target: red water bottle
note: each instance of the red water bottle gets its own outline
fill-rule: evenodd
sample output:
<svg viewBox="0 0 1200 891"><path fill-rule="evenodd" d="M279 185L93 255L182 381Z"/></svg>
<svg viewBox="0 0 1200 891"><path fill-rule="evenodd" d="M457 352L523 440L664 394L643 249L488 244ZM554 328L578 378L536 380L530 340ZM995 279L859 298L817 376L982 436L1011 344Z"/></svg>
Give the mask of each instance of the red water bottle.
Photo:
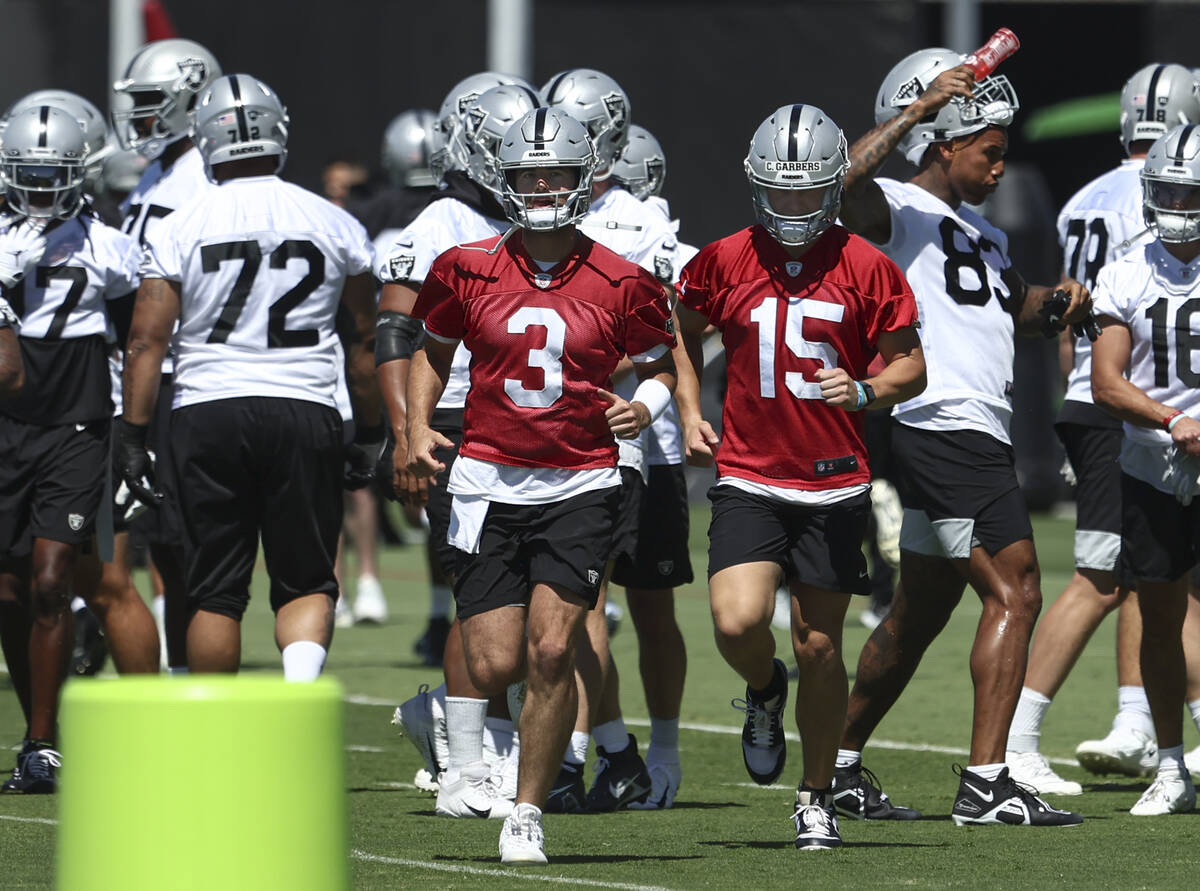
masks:
<svg viewBox="0 0 1200 891"><path fill-rule="evenodd" d="M981 80L991 74L1001 62L1009 57L1019 49L1020 43L1016 35L1008 28L999 28L984 45L964 58L962 64L972 69L977 80Z"/></svg>

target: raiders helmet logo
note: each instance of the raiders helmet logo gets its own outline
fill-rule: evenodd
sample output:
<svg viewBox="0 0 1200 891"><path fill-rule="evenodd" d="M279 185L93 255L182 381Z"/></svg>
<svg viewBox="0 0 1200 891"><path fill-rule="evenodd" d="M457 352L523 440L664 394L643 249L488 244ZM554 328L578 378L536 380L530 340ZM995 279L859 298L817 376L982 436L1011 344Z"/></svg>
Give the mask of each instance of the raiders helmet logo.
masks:
<svg viewBox="0 0 1200 891"><path fill-rule="evenodd" d="M194 92L199 90L207 78L207 65L203 60L195 58L188 58L178 62L177 65L181 73L181 87Z"/></svg>
<svg viewBox="0 0 1200 891"><path fill-rule="evenodd" d="M68 525L72 531L77 532L81 530L84 524L84 519L83 515L76 513L69 513L67 519Z"/></svg>
<svg viewBox="0 0 1200 891"><path fill-rule="evenodd" d="M388 269L389 275L392 281L403 281L407 280L411 277L415 264L415 257L410 254L397 254L388 259Z"/></svg>
<svg viewBox="0 0 1200 891"><path fill-rule="evenodd" d="M628 111L625 100L620 93L614 91L604 96L602 100L614 128L623 129L627 123Z"/></svg>
<svg viewBox="0 0 1200 891"><path fill-rule="evenodd" d="M784 264L788 275L792 277L798 276L802 270L803 264L798 261L790 261Z"/></svg>
<svg viewBox="0 0 1200 891"><path fill-rule="evenodd" d="M481 91L471 91L459 97L457 104L458 113L462 115L471 104L481 95Z"/></svg>
<svg viewBox="0 0 1200 891"><path fill-rule="evenodd" d="M900 86L893 96L891 101L893 105L907 105L923 94L924 90L918 78L914 77L909 81Z"/></svg>
<svg viewBox="0 0 1200 891"><path fill-rule="evenodd" d="M654 273L657 279L666 283L671 283L673 276L673 265L671 262L670 257L662 255L655 255L654 260Z"/></svg>
<svg viewBox="0 0 1200 891"><path fill-rule="evenodd" d="M469 136L473 139L478 133L487 117L487 112L482 109L475 107L467 111L463 117L463 124Z"/></svg>
<svg viewBox="0 0 1200 891"><path fill-rule="evenodd" d="M534 276L534 282L537 287L544 289L549 288L553 280L553 276L547 272L540 272Z"/></svg>

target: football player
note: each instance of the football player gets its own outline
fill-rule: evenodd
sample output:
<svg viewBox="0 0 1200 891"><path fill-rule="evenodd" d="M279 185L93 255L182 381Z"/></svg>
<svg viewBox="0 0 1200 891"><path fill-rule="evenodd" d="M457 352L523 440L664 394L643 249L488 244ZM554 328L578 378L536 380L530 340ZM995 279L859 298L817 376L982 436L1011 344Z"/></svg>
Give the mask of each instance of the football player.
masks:
<svg viewBox="0 0 1200 891"><path fill-rule="evenodd" d="M1091 388L1095 402L1121 419L1125 439L1120 450L1123 561L1136 579L1142 623L1140 665L1159 744L1156 778L1130 811L1140 817L1191 811L1196 801L1195 787L1184 761L1181 714L1186 692L1184 647L1181 637L1188 600L1189 574L1200 560L1200 430L1200 379L1195 371L1193 348L1200 338L1195 312L1200 296L1200 126L1189 124L1173 128L1149 147L1141 173L1146 219L1156 239L1098 272L1095 301L1103 332L1092 348Z"/></svg>
<svg viewBox="0 0 1200 891"><path fill-rule="evenodd" d="M5 126L3 173L8 213L3 224L19 242L8 247L21 252L16 265L29 271L3 293L20 321L19 339L26 381L18 396L0 403L0 487L0 590L5 591L4 638L8 664L15 667L14 687L31 689L26 740L5 791L53 793L61 757L55 749L58 697L71 650L70 582L77 555L92 537L107 475L112 407L105 333L111 319L128 318L132 295L137 286L139 251L136 242L85 211L83 192L88 158L84 129L74 115L47 104L14 113ZM23 626L11 605L20 591L28 608Z"/></svg>
<svg viewBox="0 0 1200 891"><path fill-rule="evenodd" d="M409 362L420 336L420 324L410 316L419 289L436 257L452 247L502 233L511 227L499 202L503 190L495 151L510 125L541 102L530 86L520 83L494 83L513 78L482 72L454 86L443 103L441 130L449 142L435 153L434 166L445 186L377 263L377 276L385 283L381 295L376 359L379 382L396 446L392 466L392 485L397 494L407 493L404 392ZM434 602L428 630L427 661L443 665L446 683L431 693L420 692L400 706L395 717L424 758L429 778L418 774L417 785L438 794L436 810L440 815L470 817L490 813L494 798L515 796L518 742L503 694L490 699L474 686L466 669L458 623L449 623L451 585L457 572L458 554L448 541L450 502L445 486L461 437L470 352L460 345L449 383L442 393L433 420L435 430L456 444L438 457L447 466L429 490L426 510L430 523L428 550ZM485 757L502 771L498 784L482 766Z"/></svg>
<svg viewBox="0 0 1200 891"><path fill-rule="evenodd" d="M795 715L803 746L803 771L795 801L796 848L830 849L841 845L831 786L848 691L841 644L843 622L851 595L871 592L861 547L870 511L869 480L861 410L886 408L920 393L926 381L913 295L896 265L860 238L835 225L849 161L843 132L819 107L797 104L779 108L754 131L745 163L758 224L705 247L684 269L679 286L681 331L695 368L701 367L701 336L710 322L722 332L728 379L721 444L699 413L699 394L685 375L680 395L690 457L710 465L715 451L719 478L711 491L709 589L717 643L722 656L746 681L746 699L733 701L745 714L742 744L745 767L756 784L769 785L781 775L787 755L782 720L787 698L787 672L777 657L771 624L777 587L786 582L791 591L792 643L799 670ZM867 366L878 350L886 365L868 378ZM780 434L768 443L758 434L768 426Z"/></svg>
<svg viewBox="0 0 1200 891"><path fill-rule="evenodd" d="M1064 333L1065 344L1074 347L1073 365L1055 429L1066 450L1075 477L1077 509L1073 578L1041 621L1031 647L1026 676L1007 742L1006 762L1014 779L1047 794L1082 794L1081 784L1059 777L1038 750L1041 725L1052 700L1100 621L1119 604L1117 659L1119 709L1108 737L1082 742L1076 751L1081 764L1092 772L1143 775L1158 764L1153 724L1138 665L1139 630L1137 596L1116 580L1120 548L1120 421L1093 404L1090 385L1091 345L1086 336L1070 338ZM1093 288L1099 269L1153 239L1145 223L1140 173L1150 143L1177 124L1200 122L1200 92L1190 71L1179 65L1152 64L1141 69L1126 82L1121 95L1120 138L1128 158L1074 194L1059 214L1058 228L1067 274Z"/></svg>
<svg viewBox="0 0 1200 891"><path fill-rule="evenodd" d="M662 717L654 747L658 778L657 803L672 799L680 781L677 720L686 664L685 646L674 620L672 587L691 581L686 494L681 465L674 473L666 466L659 449L657 473L648 463L652 448L664 441L669 457L682 464L678 417L672 404L643 436L620 443L620 465L624 468L620 517L613 550L612 581L627 588L630 610L645 633L658 632L654 645L665 669L656 679L663 690L655 717ZM577 68L555 74L540 91L546 104L561 109L586 126L599 157L589 209L580 226L592 239L648 270L669 287L679 273L676 234L657 209L643 203L611 176L629 140L631 108L627 94L612 77L595 69ZM611 659L605 615L599 608L587 616L588 647L581 649L577 665L581 694L580 711L564 761L547 803L548 810L576 810L581 802L589 810L608 811L646 801L655 787L621 714L617 670ZM592 787L583 795L582 773L591 732L600 754ZM637 386L630 362L621 363L613 390L629 400ZM643 520L656 530L653 536L637 535ZM607 583L602 589L601 602L607 604Z"/></svg>
<svg viewBox="0 0 1200 891"><path fill-rule="evenodd" d="M132 56L122 78L113 83L112 114L114 129L123 148L135 150L151 162L121 206L124 217L123 230L145 245L150 234L176 209L212 187L189 133L189 116L199 95L222 71L212 52L194 41L174 38L147 43ZM153 571L161 583L163 599L155 601L155 611L164 623L168 664L173 671L185 671L187 612L182 547L183 533L169 454L168 426L172 396L173 360L169 352L164 360L159 403L156 408L147 443L163 465L156 480L163 497L133 523L148 541Z"/></svg>
<svg viewBox="0 0 1200 891"><path fill-rule="evenodd" d="M472 356L461 449L447 485L453 497L450 540L464 555L454 588L464 650L473 684L493 695L527 675L527 689L520 717L522 745L516 802L500 833L502 863L546 863L540 814L568 741L576 709L575 652L587 611L595 608L618 507L617 437L634 438L664 409L674 387L670 311L666 294L655 278L575 230L590 201L596 155L585 127L561 110L538 107L512 125L496 151L505 211L515 228L508 234L448 251L434 262L414 309L429 336L414 356L408 390L409 497L420 497L417 481L444 469L435 452L453 444L430 426L437 401L450 378L458 342L466 342ZM640 383L632 403L607 390L618 360L631 355Z"/></svg>
<svg viewBox="0 0 1200 891"><path fill-rule="evenodd" d="M1013 780L1004 762L1006 736L1019 695L1031 634L1041 603L1038 565L1028 512L1017 482L1009 432L1015 333L1040 337L1046 326L1041 306L1059 288L1070 298L1058 322L1075 323L1085 318L1091 304L1085 286L1067 277L1055 286L1029 286L1011 265L1005 235L965 205L983 202L1003 177L1008 127L1019 104L1008 78L992 75L977 83L957 52L926 48L894 65L877 92L876 127L854 144L841 216L847 227L876 243L904 270L918 300L929 383L922 395L896 405L892 447L905 498L899 587L887 618L874 630L859 659L834 786L840 810L861 819L911 816L884 802L862 767L861 747L906 686L926 648L944 626L969 582L984 606L970 660L975 693L971 749L951 814L957 824L1069 825L1082 817L1054 809ZM873 178L883 161L897 147L918 170L908 182Z"/></svg>
<svg viewBox="0 0 1200 891"><path fill-rule="evenodd" d="M161 362L172 339L176 348L169 458L177 479L186 553L186 587L191 615L186 632L190 671L236 672L240 661L240 626L261 536L285 678L309 681L320 674L331 639L337 587L333 565L342 516L343 425L336 401L340 364L334 321L340 303L354 323L347 335L348 374L359 430L378 426L378 405L369 363L375 332L371 245L360 223L324 199L277 178L287 156L288 115L278 96L255 77L241 74L219 77L197 100L193 128L198 154L216 187L184 204L146 234L146 254L124 371L124 414L118 423L120 467L128 485L147 499L160 498L142 480L151 470L145 444L159 389Z"/></svg>

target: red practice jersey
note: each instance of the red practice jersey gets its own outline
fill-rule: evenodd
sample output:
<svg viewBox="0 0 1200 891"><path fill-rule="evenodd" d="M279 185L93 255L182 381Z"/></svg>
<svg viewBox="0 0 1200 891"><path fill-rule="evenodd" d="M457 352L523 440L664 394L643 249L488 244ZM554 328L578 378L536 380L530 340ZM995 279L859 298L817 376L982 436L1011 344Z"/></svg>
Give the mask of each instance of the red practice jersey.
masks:
<svg viewBox="0 0 1200 891"><path fill-rule="evenodd" d="M436 338L463 341L472 354L461 455L506 465L579 470L615 466L618 451L604 414L608 404L596 391L612 389L611 376L622 356L661 353L675 343L666 294L652 275L581 234L573 254L544 273L525 251L519 232L492 256L486 252L500 237L445 251L434 263L420 291L413 315L424 319L427 331Z"/></svg>
<svg viewBox="0 0 1200 891"><path fill-rule="evenodd" d="M680 299L684 305L706 316L722 333L726 356L728 386L724 404L722 441L717 453L718 474L780 487L815 491L841 488L870 480L861 413L826 406L814 376L817 369L843 367L856 381L865 378L880 334L914 325L918 316L914 296L900 269L880 251L838 225L828 229L800 260L793 260L765 230L756 225L706 246L689 262L681 274Z"/></svg>

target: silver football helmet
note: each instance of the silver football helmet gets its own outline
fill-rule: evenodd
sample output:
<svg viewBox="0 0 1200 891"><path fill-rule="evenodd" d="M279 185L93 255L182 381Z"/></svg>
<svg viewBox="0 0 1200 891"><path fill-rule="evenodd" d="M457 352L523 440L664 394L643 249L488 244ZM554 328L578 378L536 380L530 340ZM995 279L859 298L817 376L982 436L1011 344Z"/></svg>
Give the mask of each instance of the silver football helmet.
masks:
<svg viewBox="0 0 1200 891"><path fill-rule="evenodd" d="M500 201L504 182L498 163L498 150L510 127L528 112L542 106L539 95L530 88L518 85L502 85L488 89L467 106L461 117L461 141L466 153L466 170L473 182L493 192Z"/></svg>
<svg viewBox="0 0 1200 891"><path fill-rule="evenodd" d="M82 96L63 90L46 89L31 93L17 101L6 113L6 117L30 107L46 105L61 109L74 117L84 129L87 158L86 178L89 188L95 188L99 185L105 160L117 149L110 136L107 121L96 106Z"/></svg>
<svg viewBox="0 0 1200 891"><path fill-rule="evenodd" d="M751 140L744 167L751 186L753 203L758 221L781 244L796 246L812 243L834 223L840 210L844 181L849 165L847 141L836 123L815 106L797 104L780 107L757 128ZM770 190L802 190L822 193L820 205L808 213L788 215L775 210L770 199Z"/></svg>
<svg viewBox="0 0 1200 891"><path fill-rule="evenodd" d="M3 170L7 200L11 208L20 215L37 219L69 219L77 214L82 204L87 152L83 127L72 114L50 105L28 107L12 115L4 129L3 150Z"/></svg>
<svg viewBox="0 0 1200 891"><path fill-rule="evenodd" d="M954 98L933 117L921 120L902 138L897 147L910 163L918 166L928 146L982 130L989 126L1007 127L1011 124L1019 103L1014 88L1004 75L993 75L976 82L971 99ZM895 65L885 77L878 91L875 104L875 120L877 125L893 118L922 94L942 72L960 65L964 56L944 48L929 48L912 53Z"/></svg>
<svg viewBox="0 0 1200 891"><path fill-rule="evenodd" d="M498 165L503 178L502 204L509 220L524 228L537 231L558 229L578 221L585 215L590 204L592 182L598 161L595 150L585 126L561 109L541 107L528 112L512 125L504 136L498 152ZM516 175L522 170L539 168L569 168L577 171L577 180L572 188L556 192L522 192L517 190Z"/></svg>
<svg viewBox="0 0 1200 891"><path fill-rule="evenodd" d="M541 90L542 101L547 105L560 108L585 125L595 146L599 162L599 169L595 179L602 180L610 175L612 166L621 153L627 141L631 122L631 108L628 96L615 80L600 71L586 68L577 68L561 72L550 79Z"/></svg>
<svg viewBox="0 0 1200 891"><path fill-rule="evenodd" d="M141 48L130 61L123 77L113 84L113 125L123 148L133 148L152 159L158 156L167 145L187 135L189 124L188 116L198 95L223 72L213 54L201 45L189 40L173 38L153 42Z"/></svg>
<svg viewBox="0 0 1200 891"><path fill-rule="evenodd" d="M277 158L275 172L281 170L286 162L289 119L286 109L277 95L265 84L247 73L221 76L198 98L193 115L192 136L203 158L207 174L213 180L213 166L223 163L247 158L273 156Z"/></svg>
<svg viewBox="0 0 1200 891"><path fill-rule="evenodd" d="M495 72L487 71L471 75L457 83L447 94L440 107L437 119L438 145L431 156L431 169L438 182L451 170L466 170L467 152L462 142L461 124L463 114L468 106L484 92L496 86L515 84L533 89L530 84L519 77Z"/></svg>
<svg viewBox="0 0 1200 891"><path fill-rule="evenodd" d="M1134 142L1156 140L1173 128L1187 123L1200 123L1200 89L1192 72L1179 64L1152 64L1140 69L1126 83L1121 94L1120 137L1127 154Z"/></svg>
<svg viewBox="0 0 1200 891"><path fill-rule="evenodd" d="M382 149L382 165L395 187L416 188L434 186L436 181L430 168L430 158L437 145L435 130L437 116L432 110L414 109L403 112L394 118L385 130Z"/></svg>
<svg viewBox="0 0 1200 891"><path fill-rule="evenodd" d="M1155 141L1148 151L1141 174L1143 189L1143 209L1146 223L1162 242L1185 243L1200 240L1200 126L1188 124L1176 127Z"/></svg>
<svg viewBox="0 0 1200 891"><path fill-rule="evenodd" d="M633 123L629 128L627 144L612 167L612 178L638 199L644 201L648 197L661 195L665 181L665 154L659 142L647 129Z"/></svg>

